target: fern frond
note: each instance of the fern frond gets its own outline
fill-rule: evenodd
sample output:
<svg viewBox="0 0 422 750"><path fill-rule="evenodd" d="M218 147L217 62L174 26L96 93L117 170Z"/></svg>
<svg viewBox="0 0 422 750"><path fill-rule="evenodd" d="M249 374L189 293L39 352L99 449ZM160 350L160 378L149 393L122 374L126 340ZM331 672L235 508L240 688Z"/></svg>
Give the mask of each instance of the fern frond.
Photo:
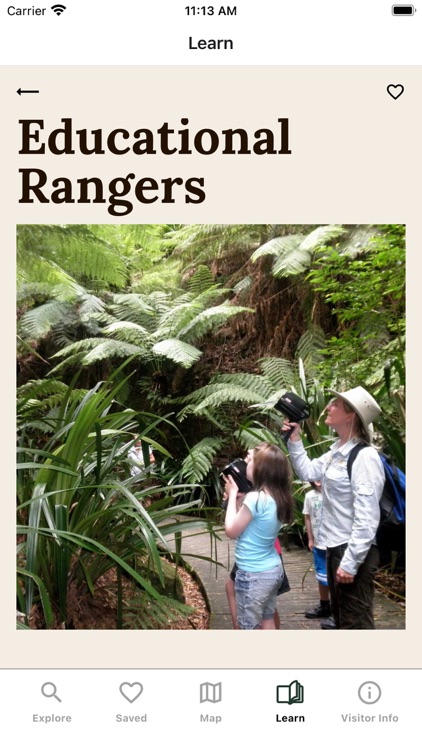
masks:
<svg viewBox="0 0 422 750"><path fill-rule="evenodd" d="M301 337L298 343L296 354L299 359L303 360L308 379L312 378L315 368L315 366L324 360L324 355L322 350L325 349L326 343L325 335L322 329L316 326L307 330Z"/></svg>
<svg viewBox="0 0 422 750"><path fill-rule="evenodd" d="M242 387L238 385L226 383L215 383L198 390L185 399L195 397L195 403L191 405L194 414L200 414L204 413L209 409L219 407L225 404L241 402L239 403L253 404L262 401L262 393ZM198 395L201 391L202 398Z"/></svg>
<svg viewBox="0 0 422 750"><path fill-rule="evenodd" d="M242 313L254 313L253 309L224 303L216 307L208 308L197 315L189 324L179 331L179 336L185 338L189 341L195 341L203 337L209 331L225 323L229 318Z"/></svg>
<svg viewBox="0 0 422 750"><path fill-rule="evenodd" d="M177 302L164 312L160 317L158 325L154 333L154 338L159 339L177 336L179 331L191 321L202 308L200 304L183 296L177 300Z"/></svg>
<svg viewBox="0 0 422 750"><path fill-rule="evenodd" d="M181 265L180 260L176 259L166 258L165 263L160 263L158 267L155 265L148 269L142 271L142 275L135 272L132 282L132 288L134 293L142 293L147 295L155 290L165 291L171 289L178 293L181 281Z"/></svg>
<svg viewBox="0 0 422 750"><path fill-rule="evenodd" d="M204 265L200 265L196 271L193 275L189 280L188 284L188 288L189 292L196 296L207 290L214 285L214 279L213 275L211 271L208 267Z"/></svg>
<svg viewBox="0 0 422 750"><path fill-rule="evenodd" d="M128 358L134 355L142 355L144 351L142 347L126 342L114 340L103 340L90 351L82 357L81 364L85 365L89 365L101 360L116 358Z"/></svg>
<svg viewBox="0 0 422 750"><path fill-rule="evenodd" d="M297 376L291 362L285 359L271 357L273 358L264 358L258 361L265 377L271 385L272 389L290 388L297 378Z"/></svg>
<svg viewBox="0 0 422 750"><path fill-rule="evenodd" d="M254 262L263 257L268 255L276 257L276 258L283 257L292 253L298 248L305 237L304 235L287 235L289 236L273 238L257 249L251 256L251 260Z"/></svg>
<svg viewBox="0 0 422 750"><path fill-rule="evenodd" d="M93 315L99 315L103 313L105 309L105 305L103 301L98 297L92 294L87 293L83 293L80 298L79 311L79 315L82 322L85 322L93 317Z"/></svg>
<svg viewBox="0 0 422 750"><path fill-rule="evenodd" d="M223 288L218 284L213 284L215 285L203 291L194 298L195 303L200 305L202 310L213 305L211 304L219 301L219 300L223 301L225 297L231 294L231 290Z"/></svg>
<svg viewBox="0 0 422 750"><path fill-rule="evenodd" d="M190 483L201 482L206 476L213 466L215 456L222 445L222 439L209 437L202 440L190 449L189 455L185 458L182 464L182 475L186 481Z"/></svg>
<svg viewBox="0 0 422 750"><path fill-rule="evenodd" d="M52 300L44 304L30 310L22 316L20 323L20 327L24 338L39 339L45 336L71 311L73 306L69 303Z"/></svg>
<svg viewBox="0 0 422 750"><path fill-rule="evenodd" d="M274 390L271 383L269 381L265 376L249 373L226 373L216 375L208 387L213 387L214 383L220 385L227 384L253 391L259 394L261 400L269 399Z"/></svg>
<svg viewBox="0 0 422 750"><path fill-rule="evenodd" d="M105 339L97 337L98 338L92 338L82 339L67 346L52 355L52 358L58 358L65 357L80 353L88 350L103 342Z"/></svg>
<svg viewBox="0 0 422 750"><path fill-rule="evenodd" d="M52 275L60 276L57 264L59 258L61 272L77 279L89 278L101 282L106 285L123 286L126 278L124 259L120 256L118 248L97 236L85 225L20 225L17 231L18 265L26 271L28 278L45 280L46 276L37 275L44 270L45 275L50 267Z"/></svg>
<svg viewBox="0 0 422 750"><path fill-rule="evenodd" d="M237 252L241 249L248 249L259 241L260 235L267 229L266 225L185 225L172 232L167 233L163 243L175 255L180 255L194 263L196 267L201 263L214 260L222 255Z"/></svg>
<svg viewBox="0 0 422 750"><path fill-rule="evenodd" d="M67 385L58 380L52 379L43 379L41 380L30 380L16 389L18 399L36 398L38 399L50 394L59 393L64 394L68 389Z"/></svg>
<svg viewBox="0 0 422 750"><path fill-rule="evenodd" d="M237 430L234 434L236 441L239 442L246 451L255 447L259 444L265 442L276 444L281 440L271 429L252 424L252 425Z"/></svg>
<svg viewBox="0 0 422 750"><path fill-rule="evenodd" d="M134 322L144 326L148 325L147 321L153 320L156 314L154 307L149 301L150 297L145 297L144 295L131 293L133 294L117 294L113 295L113 302L110 306L110 312L119 320Z"/></svg>
<svg viewBox="0 0 422 750"><path fill-rule="evenodd" d="M153 346L152 350L155 354L163 356L186 368L192 367L191 366L202 357L202 352L198 349L183 341L173 338L159 342Z"/></svg>
<svg viewBox="0 0 422 750"><path fill-rule="evenodd" d="M115 337L117 340L122 341L140 346L149 338L149 333L144 327L130 321L115 321L102 330L106 335Z"/></svg>
<svg viewBox="0 0 422 750"><path fill-rule="evenodd" d="M345 228L340 225L325 225L317 228L308 234L301 244L301 249L313 253L339 237L345 234L346 232Z"/></svg>
<svg viewBox="0 0 422 750"><path fill-rule="evenodd" d="M233 288L234 293L237 295L241 295L250 290L251 287L253 282L251 276L246 276L237 283Z"/></svg>
<svg viewBox="0 0 422 750"><path fill-rule="evenodd" d="M283 256L279 257L275 262L272 269L272 274L277 278L294 276L304 272L309 268L312 257L312 251L305 249L299 246L290 251L286 251Z"/></svg>
<svg viewBox="0 0 422 750"><path fill-rule="evenodd" d="M372 249L371 244L375 238L380 236L382 233L374 226L369 225L367 226L358 226L352 230L350 234L341 240L336 249L339 254L343 255L347 255L353 258L363 253L369 252Z"/></svg>

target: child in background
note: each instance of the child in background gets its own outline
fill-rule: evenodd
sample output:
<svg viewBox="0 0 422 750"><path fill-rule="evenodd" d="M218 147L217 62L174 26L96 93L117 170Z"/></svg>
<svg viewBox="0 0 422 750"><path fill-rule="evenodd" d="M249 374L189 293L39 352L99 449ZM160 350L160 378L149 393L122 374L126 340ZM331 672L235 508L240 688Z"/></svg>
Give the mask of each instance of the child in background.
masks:
<svg viewBox="0 0 422 750"><path fill-rule="evenodd" d="M326 563L326 547L318 544L318 534L321 521L322 507L322 489L320 481L310 482L312 489L305 496L303 512L305 520L305 526L308 538L308 547L313 553L315 573L319 588L320 602L316 607L305 611L305 617L310 619L319 618L329 618L331 614L327 576Z"/></svg>
<svg viewBox="0 0 422 750"><path fill-rule="evenodd" d="M145 463L142 448L142 440L138 438L128 453L128 457L131 462L130 471L130 475L134 477L141 474L145 472ZM155 458L152 447L149 444L148 448L149 456L149 460L150 464L155 463Z"/></svg>

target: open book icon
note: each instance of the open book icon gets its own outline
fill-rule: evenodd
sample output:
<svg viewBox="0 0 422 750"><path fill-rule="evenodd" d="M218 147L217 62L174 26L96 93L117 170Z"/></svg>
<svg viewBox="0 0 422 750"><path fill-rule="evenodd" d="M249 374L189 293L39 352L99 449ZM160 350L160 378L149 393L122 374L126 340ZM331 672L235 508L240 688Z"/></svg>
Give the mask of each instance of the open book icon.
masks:
<svg viewBox="0 0 422 750"><path fill-rule="evenodd" d="M296 680L294 680L288 685L281 685L277 686L277 703L286 703L290 705L294 703L303 703L304 697L304 690L302 685Z"/></svg>

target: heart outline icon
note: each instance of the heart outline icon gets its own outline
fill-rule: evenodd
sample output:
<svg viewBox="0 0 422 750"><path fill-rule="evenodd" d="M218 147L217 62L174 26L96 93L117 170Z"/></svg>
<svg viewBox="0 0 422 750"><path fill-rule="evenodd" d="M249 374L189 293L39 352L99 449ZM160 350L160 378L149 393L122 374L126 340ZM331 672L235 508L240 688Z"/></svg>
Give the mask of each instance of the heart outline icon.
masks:
<svg viewBox="0 0 422 750"><path fill-rule="evenodd" d="M404 90L404 86L401 84L389 84L387 87L387 91L390 96L394 99L396 100L403 94Z"/></svg>
<svg viewBox="0 0 422 750"><path fill-rule="evenodd" d="M132 703L139 698L143 691L143 687L141 683L137 682L131 683L125 682L120 684L119 689L122 695L128 702ZM132 693L127 694L129 690L132 691ZM133 692L133 687L135 690L135 695Z"/></svg>

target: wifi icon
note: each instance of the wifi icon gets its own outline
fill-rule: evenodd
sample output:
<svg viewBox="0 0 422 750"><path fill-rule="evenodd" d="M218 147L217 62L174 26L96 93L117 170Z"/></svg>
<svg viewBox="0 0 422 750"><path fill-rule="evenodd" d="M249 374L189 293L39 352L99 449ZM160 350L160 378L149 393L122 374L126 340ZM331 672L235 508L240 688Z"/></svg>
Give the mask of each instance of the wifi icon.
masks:
<svg viewBox="0 0 422 750"><path fill-rule="evenodd" d="M66 10L66 6L60 4L56 4L51 7L51 8L58 16L60 15Z"/></svg>

